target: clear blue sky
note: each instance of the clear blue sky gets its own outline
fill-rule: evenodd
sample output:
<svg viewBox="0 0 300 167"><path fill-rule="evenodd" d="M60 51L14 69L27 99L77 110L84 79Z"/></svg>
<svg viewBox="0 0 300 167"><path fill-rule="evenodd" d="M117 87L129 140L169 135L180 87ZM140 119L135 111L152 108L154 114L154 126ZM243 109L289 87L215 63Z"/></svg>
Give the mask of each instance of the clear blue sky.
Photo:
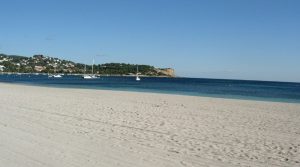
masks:
<svg viewBox="0 0 300 167"><path fill-rule="evenodd" d="M300 82L300 0L104 0L0 0L0 53L24 55L42 54L72 60L78 62L91 63L93 55L104 54L106 57L97 57L96 63L115 62L149 64L158 67L174 67L178 76L192 77L225 78L290 81Z"/></svg>

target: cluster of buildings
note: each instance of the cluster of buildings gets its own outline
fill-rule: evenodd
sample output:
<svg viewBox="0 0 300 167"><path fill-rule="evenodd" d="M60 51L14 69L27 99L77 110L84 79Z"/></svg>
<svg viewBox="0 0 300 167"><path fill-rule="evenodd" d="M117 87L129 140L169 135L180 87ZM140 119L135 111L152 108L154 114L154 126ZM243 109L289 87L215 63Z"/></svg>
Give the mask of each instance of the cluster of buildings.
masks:
<svg viewBox="0 0 300 167"><path fill-rule="evenodd" d="M16 56L12 56L0 54L0 72L6 72L29 73L85 73L84 64L77 64L71 61L63 60L56 58L40 55L35 55L32 57ZM102 74L117 75L135 75L138 73L140 76L143 73L143 75L156 76L165 76L174 77L175 75L174 69L168 68L155 68L151 66L147 66L145 71L145 67L142 73L139 71L134 72L129 69L135 68L136 65L132 64L128 64L124 67L122 63L110 63L102 65L100 68L98 65L98 71L101 67ZM91 66L89 66L87 70L91 71ZM94 73L100 73L97 71Z"/></svg>
<svg viewBox="0 0 300 167"><path fill-rule="evenodd" d="M0 71L4 71L5 67L6 66L0 65Z"/></svg>
<svg viewBox="0 0 300 167"><path fill-rule="evenodd" d="M49 56L45 57L42 55L34 55L33 58L36 64L40 63L41 61L44 62L44 65L37 65L34 67L35 71L40 72L46 69L47 68L46 65L49 67L57 69L60 69L64 71L65 72L73 72L73 68L75 67L75 63L61 60L57 58L47 57Z"/></svg>
<svg viewBox="0 0 300 167"><path fill-rule="evenodd" d="M4 55L0 55L0 72L5 70L6 69L12 69L8 67L13 67L16 69L21 69L19 68L25 69L29 71L36 72L41 72L47 69L47 70L51 70L56 69L65 72L72 72L74 71L75 63L69 61L59 60L61 59L40 55L35 55L32 57L11 56Z"/></svg>
<svg viewBox="0 0 300 167"><path fill-rule="evenodd" d="M10 60L8 58L1 55L0 58L0 63L2 63ZM5 67L5 66L0 64L0 72L4 71Z"/></svg>

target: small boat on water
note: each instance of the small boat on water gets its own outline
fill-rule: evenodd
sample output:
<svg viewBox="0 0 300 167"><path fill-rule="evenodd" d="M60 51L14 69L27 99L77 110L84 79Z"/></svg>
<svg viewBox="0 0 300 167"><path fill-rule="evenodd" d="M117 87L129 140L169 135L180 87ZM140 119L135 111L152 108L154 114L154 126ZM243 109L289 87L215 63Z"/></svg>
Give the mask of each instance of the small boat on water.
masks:
<svg viewBox="0 0 300 167"><path fill-rule="evenodd" d="M48 77L50 78L62 78L62 75L61 74L57 74L56 71L56 65L54 68L54 74L49 75L48 73Z"/></svg>
<svg viewBox="0 0 300 167"><path fill-rule="evenodd" d="M94 63L95 59L93 58L92 70L92 74L86 74L86 65L85 66L84 73L85 71L85 74L81 77L84 79L95 79L101 77L98 75L93 74L94 72Z"/></svg>
<svg viewBox="0 0 300 167"><path fill-rule="evenodd" d="M85 79L92 79L99 78L95 75L83 75L82 78Z"/></svg>
<svg viewBox="0 0 300 167"><path fill-rule="evenodd" d="M62 78L62 75L58 74L53 74L55 75L48 75L49 78Z"/></svg>
<svg viewBox="0 0 300 167"><path fill-rule="evenodd" d="M137 75L139 74L138 71L138 64L137 66L136 79L136 81L140 81L141 80L139 76Z"/></svg>
<svg viewBox="0 0 300 167"><path fill-rule="evenodd" d="M136 81L140 81L141 80L139 76L136 76Z"/></svg>
<svg viewBox="0 0 300 167"><path fill-rule="evenodd" d="M83 75L82 78L85 79L91 79L93 78L89 75Z"/></svg>

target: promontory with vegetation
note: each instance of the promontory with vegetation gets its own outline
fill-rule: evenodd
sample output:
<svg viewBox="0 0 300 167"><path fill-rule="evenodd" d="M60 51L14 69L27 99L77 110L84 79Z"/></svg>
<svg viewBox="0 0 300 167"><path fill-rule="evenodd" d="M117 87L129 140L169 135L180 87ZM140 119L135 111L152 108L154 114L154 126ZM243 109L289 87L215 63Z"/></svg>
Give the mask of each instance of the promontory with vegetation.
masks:
<svg viewBox="0 0 300 167"><path fill-rule="evenodd" d="M92 73L92 65L90 64L88 65L80 63L76 63L71 61L42 55L35 55L31 57L20 56L16 55L12 55L0 54L0 72L5 73L56 73L75 74ZM140 75L151 76L156 76L175 77L174 69L170 68L156 68L153 66L147 65L143 65L120 63L107 63L103 64L95 64L93 68L95 74L109 75L135 75L137 66L138 66L138 70Z"/></svg>

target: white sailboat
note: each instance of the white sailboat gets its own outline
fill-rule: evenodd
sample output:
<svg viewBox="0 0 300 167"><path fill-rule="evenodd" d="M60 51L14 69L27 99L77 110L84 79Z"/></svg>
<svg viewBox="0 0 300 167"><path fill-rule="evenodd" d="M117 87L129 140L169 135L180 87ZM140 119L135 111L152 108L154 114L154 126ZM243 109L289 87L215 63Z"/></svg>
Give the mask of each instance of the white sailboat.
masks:
<svg viewBox="0 0 300 167"><path fill-rule="evenodd" d="M91 76L90 74L91 78L97 78L97 77L94 73L94 67L95 61L95 57L93 57L92 71L92 72Z"/></svg>
<svg viewBox="0 0 300 167"><path fill-rule="evenodd" d="M81 78L86 79L91 79L93 78L89 75L85 75Z"/></svg>
<svg viewBox="0 0 300 167"><path fill-rule="evenodd" d="M138 64L137 66L136 79L136 81L140 81L141 80L139 76L138 75L139 71L138 73Z"/></svg>
<svg viewBox="0 0 300 167"><path fill-rule="evenodd" d="M97 76L93 74L94 72L93 73L94 69L94 57L93 59L92 70L92 74L86 74L86 64L85 67L85 71L84 69L85 73L82 77L84 79L92 79L99 78Z"/></svg>
<svg viewBox="0 0 300 167"><path fill-rule="evenodd" d="M62 75L58 74L53 75L54 78L62 78Z"/></svg>
<svg viewBox="0 0 300 167"><path fill-rule="evenodd" d="M81 77L84 79L91 79L91 76L87 74L86 73L86 64L84 70L84 75Z"/></svg>

